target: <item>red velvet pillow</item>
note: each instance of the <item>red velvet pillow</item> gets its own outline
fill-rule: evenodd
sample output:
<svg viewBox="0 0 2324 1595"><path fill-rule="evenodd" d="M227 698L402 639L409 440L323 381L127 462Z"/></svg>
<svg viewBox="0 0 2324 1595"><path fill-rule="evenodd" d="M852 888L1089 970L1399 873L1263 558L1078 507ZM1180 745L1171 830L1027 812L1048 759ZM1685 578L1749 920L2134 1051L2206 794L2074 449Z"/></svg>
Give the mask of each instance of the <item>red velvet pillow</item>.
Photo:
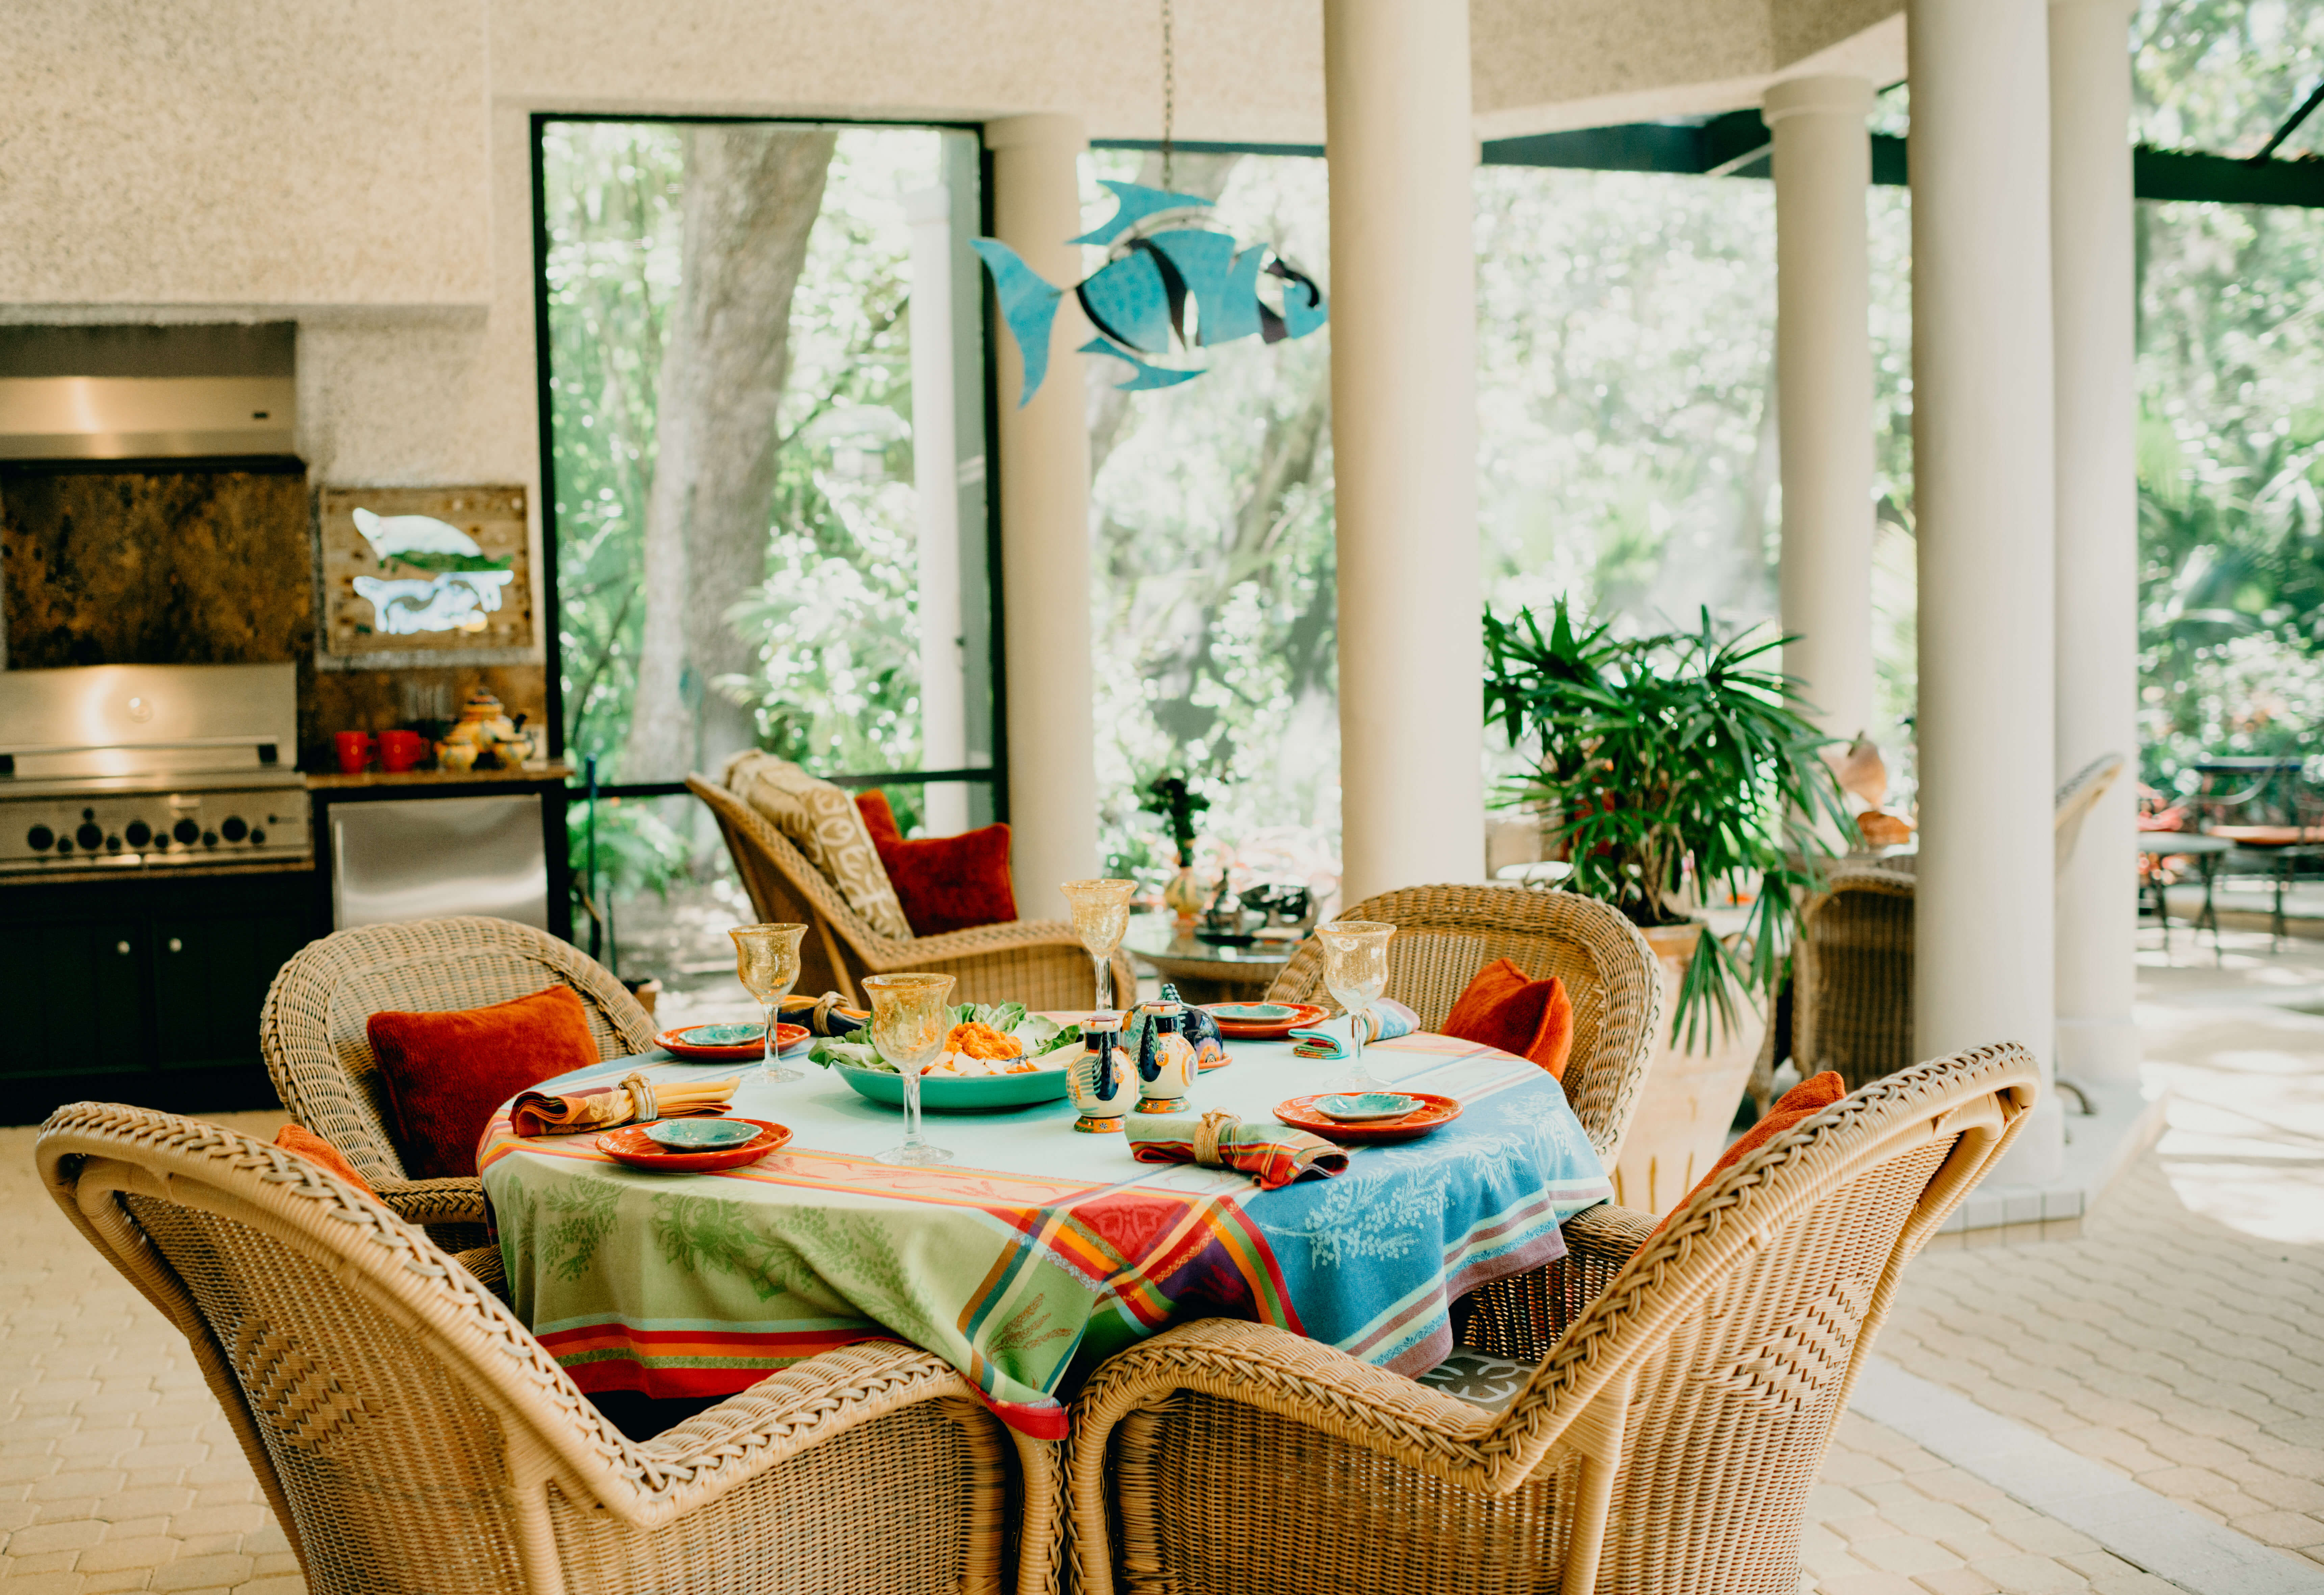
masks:
<svg viewBox="0 0 2324 1595"><path fill-rule="evenodd" d="M1010 872L1010 828L1002 823L948 837L907 840L902 837L883 793L872 790L857 795L857 805L914 935L924 937L985 925L1013 922L1018 917Z"/></svg>
<svg viewBox="0 0 2324 1595"><path fill-rule="evenodd" d="M286 1123L278 1133L273 1145L313 1164L367 1195L375 1196L376 1193L335 1145L321 1136L295 1123Z"/></svg>
<svg viewBox="0 0 2324 1595"><path fill-rule="evenodd" d="M495 1109L516 1093L553 1076L600 1061L583 1002L570 988L562 985L480 1010L443 1012L381 1012L371 1015L366 1030L389 1094L399 1149L410 1176L417 1179L476 1176L475 1148Z"/></svg>
<svg viewBox="0 0 2324 1595"><path fill-rule="evenodd" d="M1572 1004L1560 979L1531 980L1518 964L1505 957L1495 961L1474 975L1441 1027L1441 1034L1490 1046L1532 1060L1562 1081L1572 1039Z"/></svg>
<svg viewBox="0 0 2324 1595"><path fill-rule="evenodd" d="M1841 1076L1834 1071L1823 1071L1795 1086L1772 1105L1768 1112L1727 1148L1674 1211L1757 1148L1841 1100L1848 1093Z"/></svg>

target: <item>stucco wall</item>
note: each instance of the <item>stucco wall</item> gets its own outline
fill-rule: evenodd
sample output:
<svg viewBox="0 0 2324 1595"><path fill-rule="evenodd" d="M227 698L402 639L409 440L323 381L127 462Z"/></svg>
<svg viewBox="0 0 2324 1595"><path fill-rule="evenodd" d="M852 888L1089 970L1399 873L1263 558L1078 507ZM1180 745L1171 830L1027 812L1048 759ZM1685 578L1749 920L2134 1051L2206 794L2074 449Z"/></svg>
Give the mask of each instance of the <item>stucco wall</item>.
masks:
<svg viewBox="0 0 2324 1595"><path fill-rule="evenodd" d="M300 449L318 483L353 485L525 482L538 510L528 115L535 110L808 115L970 121L1036 109L1077 113L1095 136L1156 136L1161 128L1158 5L1130 0L11 0L0 69L0 320L294 318L300 322ZM1764 78L1805 51L1872 48L1870 70L1901 69L1901 28L1862 29L1898 12L1903 0L1472 0L1480 136L1751 104ZM1177 133L1186 138L1315 143L1322 139L1321 0L1177 0Z"/></svg>

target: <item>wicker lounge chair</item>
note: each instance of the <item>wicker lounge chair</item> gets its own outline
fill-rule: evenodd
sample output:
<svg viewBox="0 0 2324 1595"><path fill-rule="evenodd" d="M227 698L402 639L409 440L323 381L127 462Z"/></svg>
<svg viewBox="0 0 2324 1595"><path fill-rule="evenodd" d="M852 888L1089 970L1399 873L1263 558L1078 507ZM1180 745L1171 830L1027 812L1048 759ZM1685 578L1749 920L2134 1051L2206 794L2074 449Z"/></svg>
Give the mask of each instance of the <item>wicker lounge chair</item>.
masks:
<svg viewBox="0 0 2324 1595"><path fill-rule="evenodd" d="M1606 1166L1613 1166L1645 1081L1656 1037L1662 994L1660 966L1642 936L1620 912L1597 900L1562 891L1527 891L1496 886L1451 884L1410 888L1373 897L1342 912L1342 918L1394 923L1401 928L1390 944L1387 996L1416 1009L1425 1029L1441 1025L1469 981L1486 963L1506 955L1536 979L1556 976L1563 980L1574 1015L1574 1038L1563 1084L1575 1113ZM1268 990L1271 1001L1331 1002L1323 988L1322 945L1312 937L1296 952Z"/></svg>
<svg viewBox="0 0 2324 1595"><path fill-rule="evenodd" d="M954 975L954 1002L1019 1001L1036 1010L1087 1009L1095 998L1092 960L1067 922L1021 920L914 938L890 938L872 929L791 841L739 796L698 775L689 775L686 783L715 816L755 910L766 922L807 923L811 928L802 945L799 991L812 995L833 990L853 1003L861 1000L854 982L862 975L907 970ZM1113 990L1117 1006L1131 1002L1136 981L1126 953L1113 959Z"/></svg>
<svg viewBox="0 0 2324 1595"><path fill-rule="evenodd" d="M412 1225L290 1154L219 1127L135 1108L78 1102L50 1118L36 1146L48 1188L82 1232L186 1335L317 1595L422 1588L434 1595L659 1590L998 1591L1001 1574L1007 1434L947 1364L895 1342L857 1346L805 1360L645 1443L631 1442L605 1420L520 1323Z"/></svg>
<svg viewBox="0 0 2324 1595"><path fill-rule="evenodd" d="M563 982L582 998L602 1059L650 1050L655 1031L650 1017L614 976L570 945L535 928L495 918L462 917L362 927L333 934L305 947L277 973L261 1013L262 1053L283 1105L295 1120L335 1144L390 1207L497 1278L497 1261L468 1258L466 1250L485 1244L482 1185L474 1177L410 1181L391 1135L389 1105L365 1030L370 1015L383 1010L440 1011L490 1006Z"/></svg>
<svg viewBox="0 0 2324 1595"><path fill-rule="evenodd" d="M1066 1466L1073 1537L1085 1595L1112 1590L1268 1591L1337 1588L1354 1569L1366 1588L1406 1591L1651 1591L1655 1595L1795 1595L1803 1509L1854 1379L1907 1262L2006 1146L2035 1090L2036 1065L2023 1047L2003 1045L1924 1065L1868 1087L1763 1147L1680 1206L1571 1322L1552 1300L1473 1318L1468 1344L1534 1367L1505 1409L1494 1413L1275 1328L1214 1319L1166 1332L1102 1365L1080 1396Z"/></svg>

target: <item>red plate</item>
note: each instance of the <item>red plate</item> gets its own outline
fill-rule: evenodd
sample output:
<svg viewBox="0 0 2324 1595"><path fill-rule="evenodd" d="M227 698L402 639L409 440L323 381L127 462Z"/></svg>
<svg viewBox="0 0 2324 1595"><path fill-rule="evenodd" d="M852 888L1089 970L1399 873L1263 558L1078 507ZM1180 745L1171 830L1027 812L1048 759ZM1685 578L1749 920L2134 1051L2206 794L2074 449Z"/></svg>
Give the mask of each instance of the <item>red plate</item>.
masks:
<svg viewBox="0 0 2324 1595"><path fill-rule="evenodd" d="M1292 1029L1318 1024L1329 1018L1329 1010L1318 1005L1296 1003L1279 1004L1294 1010L1293 1018L1279 1020L1261 1022L1239 1022L1219 1017L1215 1010L1219 1007L1248 1006L1248 1004L1230 1004L1201 1005L1218 1025L1222 1038L1230 1040L1277 1040L1286 1038Z"/></svg>
<svg viewBox="0 0 2324 1595"><path fill-rule="evenodd" d="M1422 1136L1461 1115L1462 1103L1453 1097L1390 1086L1389 1090L1418 1099L1425 1105L1397 1119L1358 1123L1335 1121L1312 1107L1318 1095L1338 1094L1333 1093L1311 1093L1288 1099L1276 1107L1275 1113L1279 1121L1337 1143L1349 1144L1404 1140Z"/></svg>
<svg viewBox="0 0 2324 1595"><path fill-rule="evenodd" d="M662 1172L711 1172L741 1166L755 1162L789 1142L793 1133L788 1127L768 1121L744 1119L737 1121L759 1125L761 1133L752 1140L732 1148L690 1152L673 1152L659 1146L645 1135L642 1125L630 1125L602 1132L595 1137L596 1149L623 1164Z"/></svg>
<svg viewBox="0 0 2324 1595"><path fill-rule="evenodd" d="M763 1042L756 1040L742 1045L699 1045L681 1039L689 1030L702 1027L687 1027L659 1033L655 1043L678 1059L691 1062L726 1063L760 1061L763 1056ZM810 1032L804 1027L778 1021L776 1031L779 1055L808 1039Z"/></svg>

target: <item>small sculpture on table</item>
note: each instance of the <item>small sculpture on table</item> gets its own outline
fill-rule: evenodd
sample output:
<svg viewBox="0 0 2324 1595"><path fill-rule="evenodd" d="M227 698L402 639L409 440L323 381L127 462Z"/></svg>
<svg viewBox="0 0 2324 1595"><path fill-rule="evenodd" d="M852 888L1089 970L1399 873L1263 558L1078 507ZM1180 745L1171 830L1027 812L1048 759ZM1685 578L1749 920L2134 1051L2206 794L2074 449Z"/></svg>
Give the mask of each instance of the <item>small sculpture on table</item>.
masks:
<svg viewBox="0 0 2324 1595"><path fill-rule="evenodd" d="M1120 1133L1134 1094L1130 1085L1132 1065L1121 1045L1121 1022L1110 1015L1100 1015L1084 1023L1084 1052L1068 1066L1069 1097L1080 1115L1073 1128L1085 1133Z"/></svg>
<svg viewBox="0 0 2324 1595"><path fill-rule="evenodd" d="M1197 1069L1194 1050L1181 1032L1185 1006L1173 1000L1142 1004L1139 1016L1148 1022L1134 1056L1139 1081L1139 1099L1135 1111L1140 1113L1172 1113L1183 1111Z"/></svg>

